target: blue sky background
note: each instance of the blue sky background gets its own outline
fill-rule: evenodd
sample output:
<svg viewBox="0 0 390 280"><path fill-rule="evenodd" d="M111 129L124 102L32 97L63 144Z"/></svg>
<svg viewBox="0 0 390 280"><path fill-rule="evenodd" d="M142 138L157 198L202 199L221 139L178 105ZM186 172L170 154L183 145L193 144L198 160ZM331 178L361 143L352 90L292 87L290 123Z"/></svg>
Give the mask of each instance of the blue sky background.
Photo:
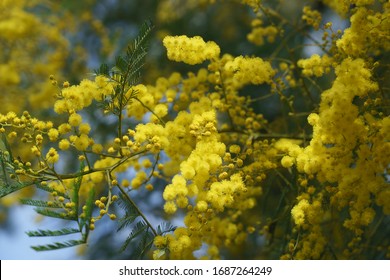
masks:
<svg viewBox="0 0 390 280"><path fill-rule="evenodd" d="M70 248L45 252L35 252L30 246L47 244L60 241L62 238L34 237L28 237L26 233L27 231L41 229L50 229L52 230L62 228L55 225L61 226L60 222L56 223L53 219L47 218L39 222L37 220L38 215L34 212L32 207L26 206L15 206L10 212L9 220L11 224L9 230L0 229L0 259L17 260L30 259L28 260L37 259L54 259L58 260L67 259L80 259L81 257L76 254L75 248ZM75 239L79 237L74 235L75 236L66 236L64 240Z"/></svg>

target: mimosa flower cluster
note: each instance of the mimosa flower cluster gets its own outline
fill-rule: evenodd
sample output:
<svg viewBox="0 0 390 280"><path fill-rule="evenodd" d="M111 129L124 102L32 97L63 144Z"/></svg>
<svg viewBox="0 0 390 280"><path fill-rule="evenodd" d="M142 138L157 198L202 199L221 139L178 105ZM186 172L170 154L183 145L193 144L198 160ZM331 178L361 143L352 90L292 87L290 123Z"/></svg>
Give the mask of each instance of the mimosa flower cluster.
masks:
<svg viewBox="0 0 390 280"><path fill-rule="evenodd" d="M192 65L201 63L207 60L211 60L219 57L220 51L219 47L216 43L211 41L205 43L202 38L198 36L190 38L184 35L179 36L168 36L164 38L163 43L167 50L167 55L169 59L179 62L184 62Z"/></svg>
<svg viewBox="0 0 390 280"><path fill-rule="evenodd" d="M14 203L18 195L33 196L32 188L38 188L48 193L46 200L27 200L48 216L77 222L85 244L89 234L107 221L111 227L117 221L120 229L131 226L125 248L140 252L139 257L158 259L366 259L390 258L390 246L386 232L390 211L389 165L390 151L389 87L387 82L390 27L389 18L390 4L386 1L363 0L323 1L324 8L350 20L349 26L343 30L334 30L332 22L323 22L324 14L314 6L291 6L298 15L293 21L282 1L239 0L235 1L191 0L178 5L178 1L164 0L154 5L167 8L157 12L156 18L164 27L158 33L164 54L163 60L170 72L157 70L157 63L148 69L145 81L137 79L146 50L146 37L138 37L125 56L119 56L114 67L102 66L93 78L65 79L61 70L69 50L67 40L60 35L59 19L50 24L25 9L27 1L18 0L0 5L0 45L10 46L8 54L0 55L0 86L4 92L0 97L4 105L0 113L0 155L1 203L6 206ZM213 41L207 41L201 36L173 35L168 24L188 18L187 13L203 11L205 17L216 9L219 16L211 20L218 22L231 18ZM89 21L102 36L102 46L109 46L102 23L93 20L87 12L82 18ZM45 33L48 52L40 53L38 40ZM232 52L226 51L232 43L231 38L244 38ZM245 31L235 32L238 18L244 21ZM307 46L317 46L314 54L306 56ZM27 57L30 49L32 54L27 60L15 59L22 54ZM15 100L30 102L28 106L17 104ZM29 96L21 99L14 98L25 92ZM42 56L48 63L37 62ZM188 72L175 72L176 67ZM29 72L23 63L31 65Z"/></svg>

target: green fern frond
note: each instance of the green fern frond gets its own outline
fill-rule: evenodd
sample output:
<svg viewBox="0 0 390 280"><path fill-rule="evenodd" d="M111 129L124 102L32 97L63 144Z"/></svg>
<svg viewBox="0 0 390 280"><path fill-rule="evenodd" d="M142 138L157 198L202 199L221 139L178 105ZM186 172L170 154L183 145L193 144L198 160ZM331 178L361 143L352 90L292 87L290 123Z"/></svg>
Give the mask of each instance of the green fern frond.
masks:
<svg viewBox="0 0 390 280"><path fill-rule="evenodd" d="M40 200L28 199L20 199L20 202L25 205L40 207L46 208L44 207L51 208L62 208L62 205L56 202L52 202Z"/></svg>
<svg viewBox="0 0 390 280"><path fill-rule="evenodd" d="M131 86L136 85L139 81L141 74L141 70L144 64L144 61L146 56L150 37L153 26L151 22L145 22L141 27L138 35L129 45L127 49L125 57L119 56L116 61L117 63L115 66L121 70L121 74L123 78L123 84Z"/></svg>
<svg viewBox="0 0 390 280"><path fill-rule="evenodd" d="M79 192L81 185L83 177L84 176L78 176L74 181L72 187L71 200L74 204L74 207L73 209L76 213L79 207ZM85 166L83 162L82 164L81 162L79 170L81 174L82 170L83 171Z"/></svg>
<svg viewBox="0 0 390 280"><path fill-rule="evenodd" d="M79 229L71 228L64 228L64 229L52 231L50 230L45 230L29 231L25 233L30 237L39 237L58 236L67 235L76 233L80 233L80 231Z"/></svg>
<svg viewBox="0 0 390 280"><path fill-rule="evenodd" d="M135 220L135 219L140 216L137 214L126 214L123 218L119 219L119 223L117 231L119 231L126 227L129 227Z"/></svg>
<svg viewBox="0 0 390 280"><path fill-rule="evenodd" d="M1 144L1 146L0 150L3 151L2 155L3 155L7 154L3 152L8 151L6 160L10 162L13 162L14 160L13 153L12 155L12 150L7 139L6 135L3 132L2 135L2 139L0 140Z"/></svg>
<svg viewBox="0 0 390 280"><path fill-rule="evenodd" d="M9 154L6 150L0 150L0 167L1 171L0 176L0 181L2 185L6 185L9 184L10 181L12 181L10 177L10 173L14 171L10 166L9 163L10 163Z"/></svg>
<svg viewBox="0 0 390 280"><path fill-rule="evenodd" d="M143 234L147 234L149 227L144 221L140 221L134 226L131 232L122 246L120 250L122 253L132 241L138 237Z"/></svg>
<svg viewBox="0 0 390 280"><path fill-rule="evenodd" d="M1 148L0 151L0 198L17 191L22 189L33 184L34 183L29 181L27 182L20 182L14 170L13 165L13 158L11 150L7 141L6 137L2 133L2 139L0 139Z"/></svg>
<svg viewBox="0 0 390 280"><path fill-rule="evenodd" d="M50 217L62 219L66 220L70 220L77 221L77 215L70 215L64 212L58 212L43 208L36 208L35 211L39 214Z"/></svg>
<svg viewBox="0 0 390 280"><path fill-rule="evenodd" d="M0 164L1 172L0 176L2 184L6 185L8 182L8 176L6 172L6 165L4 160L2 159L4 158L3 151L0 151L1 155L0 153Z"/></svg>
<svg viewBox="0 0 390 280"><path fill-rule="evenodd" d="M125 215L118 221L119 223L117 231L118 230L119 231L126 227L130 226L140 215L137 210L132 203L129 202L123 195L124 194L119 194L118 205L125 211Z"/></svg>
<svg viewBox="0 0 390 280"><path fill-rule="evenodd" d="M129 46L127 52L127 56L129 57L134 54L135 54L136 57L138 51L141 50L141 51L145 51L148 46L149 39L152 29L153 31L154 26L152 22L150 21L145 21L141 26L139 31L139 35L137 37Z"/></svg>
<svg viewBox="0 0 390 280"><path fill-rule="evenodd" d="M86 243L89 231L89 222L92 214L94 191L91 189L82 218L78 218L79 191L82 183L82 176L78 176L74 181L72 187L71 200L75 205L70 213L62 211L54 211L47 208L55 206L56 204L49 203L45 201L29 199L22 199L21 202L27 205L38 206L35 210L38 213L45 216L67 220L72 220L77 222L79 228L65 228L58 230L40 230L27 232L27 235L31 237L40 237L70 235L68 234L81 233L83 238L80 240L72 240L64 242L58 242L51 244L39 246L32 246L33 249L37 251L44 251L60 249L74 246ZM81 171L85 166L80 166ZM47 191L52 191L51 189L47 189Z"/></svg>
<svg viewBox="0 0 390 280"><path fill-rule="evenodd" d="M113 72L116 73L123 75L126 72L128 65L124 57L120 56L118 56L117 58L116 56L115 66L113 68Z"/></svg>
<svg viewBox="0 0 390 280"><path fill-rule="evenodd" d="M138 83L141 76L141 70L144 64L144 61L147 54L148 43L153 26L150 22L145 22L141 27L139 31L139 35L129 44L125 54L117 56L115 60L115 65L109 70L107 64L102 64L99 69L94 71L96 74L104 75L112 81L115 81L117 84L114 88L113 94L109 96L103 96L98 106L105 111L108 111L120 118L122 112L126 105L127 105L131 102L135 95L127 98L125 94L130 87L135 85Z"/></svg>
<svg viewBox="0 0 390 280"><path fill-rule="evenodd" d="M93 187L89 192L85 205L85 207L83 211L84 215L80 218L79 225L81 232L84 227L85 227L85 237L86 239L89 233L89 226L92 215L93 208L94 202L95 191Z"/></svg>
<svg viewBox="0 0 390 280"><path fill-rule="evenodd" d="M138 242L137 241L138 245L135 248L132 254L131 254L134 259L142 259L145 255L151 248L153 244L154 240L154 235L149 231L148 230L145 234L144 233Z"/></svg>
<svg viewBox="0 0 390 280"><path fill-rule="evenodd" d="M168 222L164 222L159 225L158 224L157 230L157 232L159 235L163 235L167 233L172 232L178 227L174 226Z"/></svg>
<svg viewBox="0 0 390 280"><path fill-rule="evenodd" d="M154 27L151 22L145 22L140 28L138 36L131 42L129 44L127 48L125 56L120 55L115 58L115 64L112 69L112 74L119 74L124 79L118 82L132 86L136 84L137 80L140 76L140 71L144 63L145 58L147 53L148 45L151 33ZM108 69L104 66L100 66L105 70Z"/></svg>
<svg viewBox="0 0 390 280"><path fill-rule="evenodd" d="M98 75L110 76L109 75L109 66L106 64L101 64L99 68L100 69L95 70L95 74Z"/></svg>
<svg viewBox="0 0 390 280"><path fill-rule="evenodd" d="M61 196L65 198L66 199L70 199L70 198L67 193L61 192L47 185L43 185L38 183L37 185L36 183L36 187L40 189L49 193L51 193L56 192L58 196Z"/></svg>
<svg viewBox="0 0 390 280"><path fill-rule="evenodd" d="M31 248L37 251L47 251L60 249L67 248L83 244L86 242L83 240L69 240L71 241L61 242L56 242L52 244L43 245L37 246L31 246Z"/></svg>
<svg viewBox="0 0 390 280"><path fill-rule="evenodd" d="M0 178L0 198L1 198L7 195L22 189L28 186L30 186L34 184L33 182L19 182L11 180L12 181L8 181L8 185L7 183L6 185L3 178Z"/></svg>
<svg viewBox="0 0 390 280"><path fill-rule="evenodd" d="M126 213L130 213L137 212L138 214L137 210L131 202L121 193L119 193L117 202L119 207L121 207Z"/></svg>
<svg viewBox="0 0 390 280"><path fill-rule="evenodd" d="M92 215L92 213L94 202L95 190L96 189L92 188L91 189L89 192L88 197L86 201L86 207L85 211L86 217L88 219L90 219Z"/></svg>

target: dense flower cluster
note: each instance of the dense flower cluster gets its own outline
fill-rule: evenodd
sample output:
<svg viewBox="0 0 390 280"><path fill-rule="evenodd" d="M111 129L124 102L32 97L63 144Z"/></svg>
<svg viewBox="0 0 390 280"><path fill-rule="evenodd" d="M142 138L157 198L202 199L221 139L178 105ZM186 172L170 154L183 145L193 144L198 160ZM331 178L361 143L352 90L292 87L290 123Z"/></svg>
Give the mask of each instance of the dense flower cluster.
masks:
<svg viewBox="0 0 390 280"><path fill-rule="evenodd" d="M201 63L207 60L217 59L220 53L220 48L216 43L211 41L205 43L202 38L198 36L190 38L184 35L179 36L168 36L164 38L163 43L167 50L167 55L169 59L175 61L180 62L184 62L192 65Z"/></svg>
<svg viewBox="0 0 390 280"><path fill-rule="evenodd" d="M8 56L0 55L0 86L5 93L0 98L4 105L0 114L1 154L1 182L7 182L11 187L0 186L0 193L9 195L1 203L9 204L13 197L7 193L12 186L34 185L50 193L44 206L62 210L50 215L79 221L80 228L87 228L86 235L107 218L114 220L122 213L112 206L119 199L129 202L124 218L119 219L120 227L141 220L130 235L140 235L149 258L160 259L281 258L286 259L377 258L389 258L390 244L381 231L387 228L390 210L389 166L390 152L390 121L385 59L389 49L389 2L372 0L324 1L325 5L350 20L350 26L344 30L333 31L331 22L323 23L321 13L310 6L295 7L301 16L293 23L279 5L256 0L235 0L234 5L245 5L245 24L252 27L248 34L243 34L245 54L226 53L223 46L211 41L205 42L201 36L170 36L171 32L159 32L168 60L190 64L194 72L159 75L155 82L140 82L132 67L140 61L144 49L136 50L145 38L136 41L131 50L141 57L117 57L116 67L103 69L92 79L58 83L65 56L68 50L66 40L58 35L58 23L51 26L23 9L26 1L18 0L13 4L7 0L0 7L0 44L10 46ZM172 22L199 6L226 5L225 1L201 0L186 1L179 7L176 1L164 0L156 6L175 10L160 9L156 18L162 23ZM33 54L40 52L32 39L45 33L49 47L47 62L38 63L30 57L35 84L32 88L23 64L15 57L31 49ZM147 217L157 212L162 220L181 221L178 226L165 229L151 223ZM321 51L304 59L301 43L311 39ZM31 110L15 102L14 94L19 94L26 89ZM50 107L50 120L45 116L35 116L34 108L40 104L43 108ZM322 43L311 37L313 28L316 32L323 32ZM274 48L276 36L281 36L280 47ZM103 33L103 27L96 21L94 26ZM39 79L45 75L50 88ZM27 188L23 188L22 195L29 195ZM224 30L228 35L234 24ZM177 67L177 63L169 62L170 67ZM139 197L143 207L137 207Z"/></svg>
<svg viewBox="0 0 390 280"><path fill-rule="evenodd" d="M265 42L264 38L267 38L268 43L272 43L275 41L275 37L278 35L278 31L277 27L270 25L264 27L263 25L263 21L260 19L255 19L251 22L252 28L252 32L247 35L247 39L251 42L255 44L260 46L264 44Z"/></svg>
<svg viewBox="0 0 390 280"><path fill-rule="evenodd" d="M0 4L0 47L3 50L0 55L0 86L7 94L0 94L0 101L2 104L1 113L6 113L9 111L21 112L28 106L35 108L46 108L52 105L51 98L55 93L54 87L48 82L47 77L51 74L60 74L61 69L65 66L63 58L67 56L68 51L68 44L65 38L61 35L61 28L55 22L51 23L46 19L38 17L24 8L30 1L19 0L17 1L2 1ZM21 103L15 103L14 99L18 99ZM31 2L29 6L35 6ZM44 36L45 40L41 40Z"/></svg>
<svg viewBox="0 0 390 280"><path fill-rule="evenodd" d="M233 75L233 78L238 88L243 86L247 84L251 84L258 85L264 83L270 83L274 72L269 62L264 62L260 57L254 58L250 58L239 56L230 61L225 64L225 71L231 75Z"/></svg>
<svg viewBox="0 0 390 280"><path fill-rule="evenodd" d="M321 22L321 19L322 17L320 12L315 10L312 10L310 6L305 6L303 9L302 21L303 19L308 25L313 26L314 30L318 30Z"/></svg>
<svg viewBox="0 0 390 280"><path fill-rule="evenodd" d="M324 75L325 73L329 73L330 71L333 60L329 56L325 55L321 57L317 54L313 54L310 58L306 59L302 59L297 62L299 63L297 63L299 67L303 68L302 73L303 75L308 76L313 76L320 77Z"/></svg>

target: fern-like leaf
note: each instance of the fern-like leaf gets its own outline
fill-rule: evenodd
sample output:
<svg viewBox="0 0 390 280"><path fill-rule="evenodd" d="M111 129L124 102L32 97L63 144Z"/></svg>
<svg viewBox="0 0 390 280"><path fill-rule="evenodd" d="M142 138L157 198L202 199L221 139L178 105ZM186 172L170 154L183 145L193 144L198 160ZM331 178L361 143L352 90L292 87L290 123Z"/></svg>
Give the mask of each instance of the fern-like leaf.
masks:
<svg viewBox="0 0 390 280"><path fill-rule="evenodd" d="M126 227L130 226L140 215L137 210L132 203L127 200L123 195L124 194L119 194L118 204L124 211L125 209L125 215L118 221L119 223L117 231L118 230L119 231Z"/></svg>
<svg viewBox="0 0 390 280"><path fill-rule="evenodd" d="M119 231L126 227L129 227L136 219L139 215L135 213L131 214L126 214L123 218L119 219L119 223L117 231Z"/></svg>
<svg viewBox="0 0 390 280"><path fill-rule="evenodd" d="M25 205L40 207L55 208L62 208L62 205L56 202L51 202L39 200L29 199L20 199L20 202Z"/></svg>
<svg viewBox="0 0 390 280"><path fill-rule="evenodd" d="M137 212L137 211L133 204L121 193L119 193L119 199L117 200L118 204L126 213L130 213Z"/></svg>
<svg viewBox="0 0 390 280"><path fill-rule="evenodd" d="M4 185L8 185L11 180L7 171L7 155L5 155L3 150L1 150L0 153L0 165L1 171L0 178L0 182L2 186Z"/></svg>
<svg viewBox="0 0 390 280"><path fill-rule="evenodd" d="M36 183L36 187L40 189L49 193L51 193L56 192L58 196L61 196L65 198L66 199L70 199L70 198L66 193L62 192L59 191L47 185L37 184Z"/></svg>
<svg viewBox="0 0 390 280"><path fill-rule="evenodd" d="M140 221L134 226L131 232L122 246L120 250L122 253L132 241L138 237L143 234L146 234L149 227L144 221Z"/></svg>
<svg viewBox="0 0 390 280"><path fill-rule="evenodd" d="M83 229L84 226L85 228L85 239L87 239L89 232L89 226L92 215L93 208L94 202L94 200L95 192L93 187L89 192L87 199L85 204L84 215L80 218L79 225L81 232Z"/></svg>
<svg viewBox="0 0 390 280"><path fill-rule="evenodd" d="M114 73L117 73L122 75L126 72L128 65L124 57L120 56L118 56L117 58L116 56L115 66L113 68Z"/></svg>
<svg viewBox="0 0 390 280"><path fill-rule="evenodd" d="M64 228L60 230L50 231L52 230L45 230L29 231L25 233L30 237L39 237L58 236L67 235L76 233L80 233L79 229L71 228Z"/></svg>
<svg viewBox="0 0 390 280"><path fill-rule="evenodd" d="M14 182L8 182L8 184L4 184L4 183L1 179L0 182L0 198L1 198L7 195L22 189L25 187L32 185L32 183L26 183Z"/></svg>
<svg viewBox="0 0 390 280"><path fill-rule="evenodd" d="M126 76L127 78L126 80L127 84L131 86L137 84L141 75L141 71L140 71L144 64L144 60L146 56L149 40L153 26L151 22L145 22L141 27L139 33L137 37L129 46L127 50L126 58L128 65L128 69L127 67L128 72Z"/></svg>
<svg viewBox="0 0 390 280"><path fill-rule="evenodd" d="M95 69L95 74L98 75L110 76L109 75L109 66L106 64L101 64L100 68L96 70Z"/></svg>
<svg viewBox="0 0 390 280"><path fill-rule="evenodd" d="M83 240L69 240L71 241L61 242L56 242L52 244L43 245L37 246L32 246L30 247L36 251L44 251L55 250L60 249L67 248L83 244L86 242Z"/></svg>
<svg viewBox="0 0 390 280"><path fill-rule="evenodd" d="M147 50L150 34L154 27L151 21L147 21L142 24L142 25L140 29L139 34L135 40L129 45L127 52L127 56L133 58L138 56L138 52L144 53L143 52Z"/></svg>
<svg viewBox="0 0 390 280"><path fill-rule="evenodd" d="M154 239L154 235L148 230L147 232L142 235L140 239L137 243L137 245L134 250L132 254L131 254L134 259L142 259L148 251L149 251L153 244Z"/></svg>
<svg viewBox="0 0 390 280"><path fill-rule="evenodd" d="M167 233L172 232L178 227L174 226L168 222L163 222L162 224L158 225L157 229L157 233L160 235L163 235Z"/></svg>
<svg viewBox="0 0 390 280"><path fill-rule="evenodd" d="M1 144L0 150L3 152L2 155L6 155L5 151L7 151L8 152L6 157L5 158L7 161L12 162L14 161L13 154L12 155L12 150L9 144L6 136L5 133L2 133L2 139L0 140Z"/></svg>
<svg viewBox="0 0 390 280"><path fill-rule="evenodd" d="M76 213L79 205L79 192L81 185L83 177L83 176L79 175L74 181L72 187L71 201L75 204L74 208L75 211ZM85 166L83 162L80 165L79 169L80 173L83 171Z"/></svg>
<svg viewBox="0 0 390 280"><path fill-rule="evenodd" d="M77 221L77 215L71 216L67 214L64 212L58 212L44 208L36 208L35 211L39 214L50 217L62 219L67 220L73 220Z"/></svg>
<svg viewBox="0 0 390 280"><path fill-rule="evenodd" d="M125 94L129 88L137 84L141 75L141 68L143 67L145 58L147 54L148 43L153 26L150 22L145 22L141 27L138 35L129 45L125 55L120 55L116 57L114 66L108 71L108 66L103 64L95 73L104 75L112 81L115 81L117 84L114 89L114 93L109 96L103 96L102 101L100 101L99 106L105 110L110 112L115 115L120 116L124 108L132 101L133 95L129 98Z"/></svg>

